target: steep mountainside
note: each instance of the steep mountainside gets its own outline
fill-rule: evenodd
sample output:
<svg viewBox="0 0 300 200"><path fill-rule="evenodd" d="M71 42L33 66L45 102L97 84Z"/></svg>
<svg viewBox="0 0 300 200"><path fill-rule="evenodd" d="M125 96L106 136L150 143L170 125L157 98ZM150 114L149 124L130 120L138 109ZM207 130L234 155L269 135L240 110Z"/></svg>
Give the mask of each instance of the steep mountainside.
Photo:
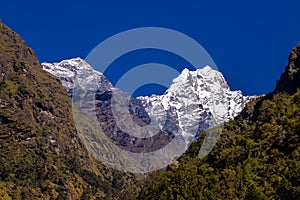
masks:
<svg viewBox="0 0 300 200"><path fill-rule="evenodd" d="M72 117L71 106L71 100L68 96L66 91L57 78L49 73L43 70L34 53L18 35L0 22L0 164L0 199L91 199L97 197L107 199L123 187L123 183L127 180L122 174L102 165L90 156L79 139Z"/></svg>
<svg viewBox="0 0 300 200"><path fill-rule="evenodd" d="M166 172L155 172L150 175L140 187L141 190L138 196L131 195L128 199L237 199L281 199L298 200L300 196L300 86L299 71L300 65L297 59L299 46L293 50L290 56L288 65L276 87L275 91L263 97L258 98L247 104L244 110L235 119L225 123L221 136L213 150L202 160L198 156L199 151L206 133L200 134L200 138L192 144L186 153L176 163L169 166ZM127 190L133 195L137 188L132 188Z"/></svg>

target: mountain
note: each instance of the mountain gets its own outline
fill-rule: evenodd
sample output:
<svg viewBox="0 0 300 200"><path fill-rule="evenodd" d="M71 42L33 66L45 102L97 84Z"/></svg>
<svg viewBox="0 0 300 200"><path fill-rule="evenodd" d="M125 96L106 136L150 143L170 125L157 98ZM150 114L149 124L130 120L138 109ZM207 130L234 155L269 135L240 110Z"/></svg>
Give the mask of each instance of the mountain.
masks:
<svg viewBox="0 0 300 200"><path fill-rule="evenodd" d="M138 104L138 109L145 121L149 120L149 116L157 118L164 130L170 134L180 134L185 137L189 137L193 140L199 131L206 130L217 125L234 118L244 107L246 103L256 97L252 96L243 96L241 91L231 91L222 74L208 66L194 71L190 71L186 69L175 79L168 90L162 96L153 95L151 96L139 97L131 101L136 103L130 105L137 107ZM110 82L106 79L102 73L96 71L86 62L78 57L73 59L65 60L58 63L42 63L43 68L47 71L58 77L70 94L74 87L74 80L84 73L98 77L96 82L100 85L99 90L100 94L109 93L115 89ZM88 77L79 77L84 80L80 85L91 85L95 79ZM165 126L166 121L169 123ZM144 113L144 109L148 113ZM141 115L136 117L141 117Z"/></svg>
<svg viewBox="0 0 300 200"><path fill-rule="evenodd" d="M96 71L86 62L82 59L78 58L73 59L65 60L58 63L42 63L43 69L53 74L59 78L66 89L69 93L70 96L72 96L74 88L76 88L75 92L80 94L83 101L85 101L82 94L89 95L89 90L96 85L97 89L95 92L93 99L96 106L97 119L100 124L102 129L107 136L118 143L121 147L131 151L138 152L143 151L153 145L153 141L165 144L164 140L169 140L167 135L166 139L160 138L162 141L151 139L152 142L145 140L141 140L135 137L132 137L118 127L113 115L111 105L112 91L118 91L118 89L113 87L111 83L107 80L101 72ZM145 111L140 101L134 98L131 98L130 105L130 113L136 123L137 123L141 126L148 124L150 121L149 117ZM76 87L75 81L77 81L77 85ZM128 94L124 94L123 98ZM155 144L156 148L157 148L158 144ZM91 109L93 109L92 105Z"/></svg>
<svg viewBox="0 0 300 200"><path fill-rule="evenodd" d="M139 191L134 188L128 189L129 196L128 199L253 199L257 200L264 199L280 199L299 200L300 194L300 92L300 80L299 73L300 63L298 59L299 49L299 45L291 52L285 72L281 76L274 91L262 97L257 98L248 103L239 115L234 119L225 123L221 135L213 149L208 155L203 158L198 157L200 149L203 144L205 136L209 134L209 131L201 133L199 138L189 148L184 155L175 162L169 166L165 172L157 171L148 176L139 186Z"/></svg>
<svg viewBox="0 0 300 200"><path fill-rule="evenodd" d="M0 164L0 199L91 199L95 198L110 199L124 187L130 184L131 178L100 163L88 152L80 139L72 117L72 102L59 79L44 70L39 63L34 53L18 35L0 21Z"/></svg>
<svg viewBox="0 0 300 200"><path fill-rule="evenodd" d="M79 58L69 60L54 64L42 64L45 69L55 74L58 78L43 70L34 53L18 35L0 21L0 199L155 199L300 199L300 110L299 45L291 52L285 72L281 76L274 91L266 95L251 100L235 118L231 120L251 97L243 97L239 91L230 91L222 75L208 67L193 72L185 70L177 77L164 95L138 98L130 98L129 107L130 118L142 127L151 123L151 116L166 112L167 118L160 133L146 139L133 136L119 129L112 112L112 93L117 91L124 95L115 102L117 106L122 104L123 100L130 96L113 87L102 73L94 71L88 64ZM192 130L204 130L222 121L227 121L222 128L222 133L213 150L203 158L199 156L200 147L211 130L202 131L183 156L168 166L165 171L155 171L139 182L131 175L122 173L100 163L84 144L86 139L94 142L86 130L93 129L88 122L94 123L88 115L80 114L86 110L94 112L104 133L122 148L133 153L145 153L154 151L170 142L178 130L188 133ZM79 112L80 122L84 124L83 129L76 127L73 118ZM76 107L80 101L80 97L93 97L81 107ZM76 87L77 81L81 83L80 88ZM105 154L111 149L102 149ZM75 104L72 108L71 95ZM92 86L97 85L96 92ZM119 156L115 152L114 159ZM200 116L203 122L198 122ZM85 106L91 103L92 107ZM104 141L101 146L106 146ZM181 109L187 107L186 111Z"/></svg>
<svg viewBox="0 0 300 200"><path fill-rule="evenodd" d="M84 133L82 137L87 148L100 160L115 168L136 173L144 173L162 168L173 162L174 158L181 156L189 145L193 141L199 136L199 131L204 131L235 117L242 109L247 101L255 97L244 97L240 91L231 91L222 74L208 66L193 72L186 69L174 80L171 86L163 96L142 97L134 98L129 94L113 87L101 72L96 71L86 62L78 57L56 63L42 63L44 69L58 77L66 88L73 100L75 106L84 112L98 124L98 128L92 128L86 131L80 116L75 120ZM100 130L98 134L92 130ZM96 140L101 138L101 142Z"/></svg>
<svg viewBox="0 0 300 200"><path fill-rule="evenodd" d="M161 96L153 95L149 97L138 97L142 102L145 107L147 112L152 116L154 112L159 113L163 113L163 111L157 111L157 109L161 109L167 112L171 111L175 114L178 125L182 135L193 137L195 133L206 130L231 119L241 112L247 102L256 97L248 96L243 96L241 91L231 91L222 74L208 66L205 67L192 72L185 68L180 75L174 79L168 90Z"/></svg>
<svg viewBox="0 0 300 200"><path fill-rule="evenodd" d="M101 72L96 71L86 62L83 59L79 58L75 58L73 59L65 60L58 63L45 63L47 62L42 63L43 69L49 72L59 78L62 83L62 84L67 90L70 95L71 95L73 90L75 86L75 76L77 79L80 75L84 75L84 80L81 81L92 81L94 80L93 76L95 76L99 78L98 86L100 91L111 91L113 87L111 83L107 80ZM84 83L81 85L87 85L90 83L86 82L88 83ZM88 74L92 75L88 78L87 76Z"/></svg>

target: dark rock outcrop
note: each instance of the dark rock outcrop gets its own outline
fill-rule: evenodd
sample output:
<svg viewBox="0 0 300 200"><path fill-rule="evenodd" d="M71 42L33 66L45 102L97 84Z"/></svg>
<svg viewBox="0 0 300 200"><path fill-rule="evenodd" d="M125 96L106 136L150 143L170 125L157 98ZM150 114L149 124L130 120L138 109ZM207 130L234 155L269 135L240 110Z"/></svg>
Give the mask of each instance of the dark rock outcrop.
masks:
<svg viewBox="0 0 300 200"><path fill-rule="evenodd" d="M288 64L285 69L285 71L281 76L279 81L277 82L276 87L274 92L285 92L289 94L294 94L299 88L300 90L300 42L297 47L292 50L288 59Z"/></svg>

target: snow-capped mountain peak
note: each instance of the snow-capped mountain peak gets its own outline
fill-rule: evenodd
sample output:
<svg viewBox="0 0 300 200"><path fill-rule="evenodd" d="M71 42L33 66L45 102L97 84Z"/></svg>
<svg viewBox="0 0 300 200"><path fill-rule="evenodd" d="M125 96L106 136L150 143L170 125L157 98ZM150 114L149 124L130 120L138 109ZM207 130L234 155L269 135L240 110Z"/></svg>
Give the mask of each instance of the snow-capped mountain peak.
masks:
<svg viewBox="0 0 300 200"><path fill-rule="evenodd" d="M222 73L213 69L209 66L205 66L204 68L193 71L186 69L183 70L179 76L174 79L171 85L164 94L160 96L156 95L142 97L138 97L143 103L146 109L150 113L157 108L164 108L166 112L172 111L178 118L178 127L182 130L182 134L192 135L196 134L199 130L205 130L216 125L234 118L244 107L245 103L251 98L243 96L241 91L231 91Z"/></svg>
<svg viewBox="0 0 300 200"><path fill-rule="evenodd" d="M72 59L64 60L60 62L56 63L48 63L44 62L42 63L43 69L58 77L61 81L63 85L67 90L70 94L73 89L74 89L75 85L75 80L80 81L82 86L86 85L90 85L89 81L93 81L97 80L99 89L103 90L101 91L106 91L111 90L112 86L112 85L106 78L102 73L95 70L84 60L78 57Z"/></svg>
<svg viewBox="0 0 300 200"><path fill-rule="evenodd" d="M143 105L149 116L161 119L162 123L167 120L168 124L165 130L169 133L176 134L180 134L186 137L194 138L200 130L206 130L219 124L234 118L244 108L245 104L254 97L248 96L243 96L242 91L231 91L222 73L208 66L202 68L192 71L184 69L178 77L174 78L171 85L163 95L155 95L140 97L134 102L139 102ZM70 95L75 86L74 80L80 80L83 89L95 84L94 81L97 80L98 88L100 92L110 91L114 91L112 84L106 79L102 73L94 70L87 62L80 58L75 58L68 60L64 60L58 63L41 63L44 69L58 77L61 81L65 88L69 91ZM168 119L163 119L166 115Z"/></svg>
<svg viewBox="0 0 300 200"><path fill-rule="evenodd" d="M57 73L62 73L66 75L67 76L72 76L80 70L86 69L87 70L93 70L93 68L84 60L78 57L72 59L64 60L58 63L51 63L43 62L42 65L45 70L50 71ZM97 72L97 73L101 73L102 74L101 72Z"/></svg>

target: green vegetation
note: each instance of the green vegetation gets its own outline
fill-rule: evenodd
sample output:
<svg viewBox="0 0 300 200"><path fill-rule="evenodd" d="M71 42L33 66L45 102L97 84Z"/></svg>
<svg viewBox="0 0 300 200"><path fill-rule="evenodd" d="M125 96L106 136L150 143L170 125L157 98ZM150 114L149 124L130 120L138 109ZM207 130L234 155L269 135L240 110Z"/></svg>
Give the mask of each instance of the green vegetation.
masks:
<svg viewBox="0 0 300 200"><path fill-rule="evenodd" d="M43 70L33 52L19 36L0 22L0 199L113 199L119 191L131 184L133 177L115 171L101 164L89 154L80 140L72 118L71 100L58 79Z"/></svg>
<svg viewBox="0 0 300 200"><path fill-rule="evenodd" d="M300 195L300 94L300 90L295 94L290 96L283 93L271 94L251 102L237 118L225 124L221 137L215 147L209 155L203 159L198 159L198 153L204 138L202 137L192 144L186 154L179 159L179 167L174 167L170 166L166 172L156 172L152 174L146 179L142 185L142 190L136 199L258 199L299 199Z"/></svg>
<svg viewBox="0 0 300 200"><path fill-rule="evenodd" d="M179 164L169 166L165 172L159 171L153 173L139 185L138 189L134 188L128 190L136 190L136 195L129 196L128 199L245 199L284 199L293 200L300 199L300 91L300 42L297 47L293 49L290 55L288 64L285 71L281 76L276 86L275 91L263 97L258 98L253 101L248 103L240 115L234 119L224 124L223 130L221 136L213 150L203 159L197 157L206 133L201 133L199 139L193 143L184 155L178 160Z"/></svg>
<svg viewBox="0 0 300 200"><path fill-rule="evenodd" d="M120 173L99 163L85 148L76 131L72 117L71 106L71 100L57 78L42 70L33 52L18 35L0 22L0 199L136 199L287 199L291 200L300 198L300 90L300 46L296 47L291 53L288 66L277 84L275 92L259 98L249 103L240 115L234 120L225 123L221 136L213 150L203 159L198 158L198 154L206 133L201 133L199 139L191 145L187 152L175 163L169 166L165 172L157 171L152 173L146 178L137 183L132 175ZM90 121L89 117L82 115L82 122ZM88 125L85 129L93 129Z"/></svg>

